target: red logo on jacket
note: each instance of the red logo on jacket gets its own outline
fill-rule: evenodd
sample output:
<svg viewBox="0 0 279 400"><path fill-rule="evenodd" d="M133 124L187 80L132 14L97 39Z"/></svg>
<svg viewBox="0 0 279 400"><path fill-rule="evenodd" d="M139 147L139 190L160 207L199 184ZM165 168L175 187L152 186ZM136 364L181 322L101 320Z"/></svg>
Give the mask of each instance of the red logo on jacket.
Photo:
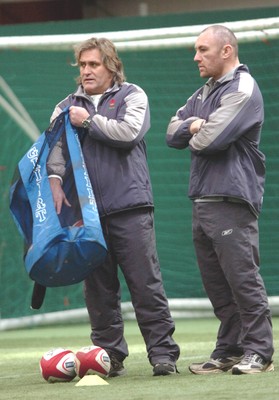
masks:
<svg viewBox="0 0 279 400"><path fill-rule="evenodd" d="M111 99L109 103L109 109L114 109L115 107L115 99Z"/></svg>

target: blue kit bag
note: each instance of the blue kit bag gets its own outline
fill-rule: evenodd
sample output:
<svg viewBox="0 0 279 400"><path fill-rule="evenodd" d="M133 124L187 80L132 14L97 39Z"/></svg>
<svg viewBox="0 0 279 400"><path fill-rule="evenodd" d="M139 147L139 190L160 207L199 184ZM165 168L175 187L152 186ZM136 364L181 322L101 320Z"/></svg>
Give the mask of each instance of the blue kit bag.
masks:
<svg viewBox="0 0 279 400"><path fill-rule="evenodd" d="M82 153L81 144L83 129L78 130L70 124L68 109L65 109L31 147L18 164L14 180L10 189L10 209L15 223L25 242L25 248L24 261L27 272L32 280L43 287L57 287L75 284L85 279L87 275L103 263L107 254L107 249L102 230L93 190L88 174ZM66 171L63 181L63 190L72 207L63 204L61 213L57 215L54 204L47 171L47 160L52 149L59 139L62 140L64 156L66 163Z"/></svg>

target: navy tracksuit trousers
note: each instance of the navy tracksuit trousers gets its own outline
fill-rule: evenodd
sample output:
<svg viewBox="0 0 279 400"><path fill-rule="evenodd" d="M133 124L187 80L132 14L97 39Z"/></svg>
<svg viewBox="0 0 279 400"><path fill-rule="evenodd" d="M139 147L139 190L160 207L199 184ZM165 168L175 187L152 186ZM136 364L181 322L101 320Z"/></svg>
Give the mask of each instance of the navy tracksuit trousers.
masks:
<svg viewBox="0 0 279 400"><path fill-rule="evenodd" d="M257 353L267 361L271 360L274 351L271 318L267 296L263 280L259 272L259 240L258 221L247 204L222 201L218 202L193 202L193 239L204 288L213 306L215 315L221 321L218 333L216 347L210 357L215 358L221 358L227 356L253 353Z"/></svg>
<svg viewBox="0 0 279 400"><path fill-rule="evenodd" d="M105 263L94 271L85 281L85 298L92 328L91 336L93 343L115 354L120 361L124 360L128 355L128 347L124 335L124 329L121 311L121 289L118 277L118 266L120 267L131 295L131 299L139 327L145 342L149 360L152 365L159 363L169 363L174 365L179 356L179 348L172 338L175 327L173 320L170 314L168 303L164 289L157 253L154 225L153 210L146 208L141 208L108 216L101 219L105 239L108 247L109 253Z"/></svg>

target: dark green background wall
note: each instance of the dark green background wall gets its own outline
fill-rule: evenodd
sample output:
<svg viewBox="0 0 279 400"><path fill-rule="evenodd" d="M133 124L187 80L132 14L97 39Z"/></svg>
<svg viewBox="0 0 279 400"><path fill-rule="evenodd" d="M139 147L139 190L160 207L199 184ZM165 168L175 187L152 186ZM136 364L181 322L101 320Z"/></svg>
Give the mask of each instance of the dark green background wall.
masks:
<svg viewBox="0 0 279 400"><path fill-rule="evenodd" d="M194 50L183 49L120 53L125 66L127 80L138 84L144 88L150 99L152 126L147 136L148 154L156 207L155 213L158 248L167 295L172 298L205 297L197 268L191 237L191 203L187 197L189 158L188 151L176 151L168 148L165 143L166 127L171 117L202 82L193 60ZM279 127L278 59L279 39L268 42L258 42L240 45L240 60L247 64L263 91L266 119L263 131L261 148L267 158L267 181L263 212L260 219L261 239L261 267L269 295L279 295L278 261L279 256L278 235L279 155L278 135ZM16 164L32 143L23 132L0 108L1 129L0 168L0 294L1 319L35 314L29 308L33 284L25 271L22 259L22 242L9 213L9 187ZM74 79L78 71L69 65L73 62L72 52L18 51L6 50L0 52L0 73L20 99L41 131L47 128L50 115L56 103L75 89ZM273 9L263 9L163 16L157 17L72 21L68 22L9 26L0 27L0 36L99 32L172 26L192 25L279 16L279 8ZM48 289L46 300L40 312L45 312L84 307L81 284L69 287ZM129 294L120 274L123 285L123 301L129 301Z"/></svg>

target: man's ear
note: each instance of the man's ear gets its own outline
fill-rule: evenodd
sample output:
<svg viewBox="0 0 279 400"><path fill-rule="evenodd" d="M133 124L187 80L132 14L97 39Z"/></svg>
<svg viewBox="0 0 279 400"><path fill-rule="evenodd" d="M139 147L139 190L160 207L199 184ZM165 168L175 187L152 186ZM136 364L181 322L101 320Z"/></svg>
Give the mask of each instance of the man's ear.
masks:
<svg viewBox="0 0 279 400"><path fill-rule="evenodd" d="M224 46L222 50L222 55L224 59L228 59L232 54L233 50L232 46L229 44L228 44Z"/></svg>

